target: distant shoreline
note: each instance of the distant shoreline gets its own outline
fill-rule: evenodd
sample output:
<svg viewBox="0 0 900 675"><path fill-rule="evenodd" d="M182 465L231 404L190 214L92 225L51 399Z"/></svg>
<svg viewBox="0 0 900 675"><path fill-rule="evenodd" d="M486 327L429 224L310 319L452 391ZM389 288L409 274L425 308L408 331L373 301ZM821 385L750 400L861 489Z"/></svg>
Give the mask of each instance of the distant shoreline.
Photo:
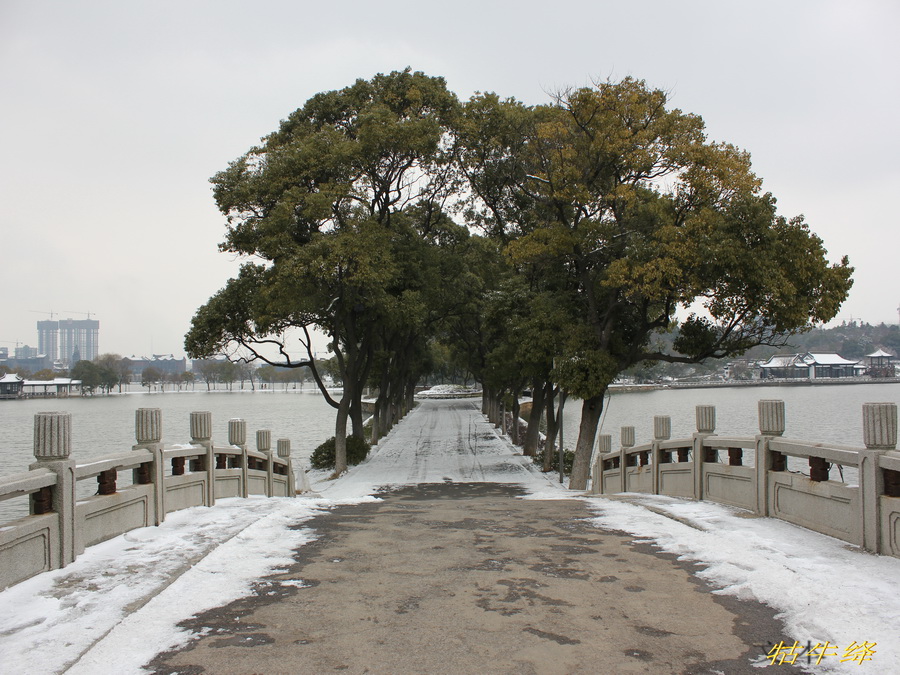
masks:
<svg viewBox="0 0 900 675"><path fill-rule="evenodd" d="M892 378L839 378L797 379L753 380L742 381L738 380L709 382L677 382L642 384L613 384L609 386L609 392L614 393L618 392L623 393L669 389L735 388L752 387L811 386L878 384L900 383L900 377Z"/></svg>

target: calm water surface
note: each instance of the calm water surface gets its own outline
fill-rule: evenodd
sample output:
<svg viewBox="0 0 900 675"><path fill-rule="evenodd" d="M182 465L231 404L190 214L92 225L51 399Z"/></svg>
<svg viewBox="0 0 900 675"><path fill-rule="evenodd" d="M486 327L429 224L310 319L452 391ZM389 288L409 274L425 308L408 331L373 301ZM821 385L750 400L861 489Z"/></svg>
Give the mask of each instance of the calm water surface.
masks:
<svg viewBox="0 0 900 675"><path fill-rule="evenodd" d="M654 415L670 415L673 438L690 436L695 430L695 406L700 405L716 405L717 434L733 436L752 436L758 433L758 401L764 399L779 399L785 402L786 429L784 437L858 447L863 447L862 422L862 405L869 402L887 402L900 403L900 383L871 384L689 389L667 389L643 392L616 393L607 399L601 432L612 434L615 447L622 426L634 426L636 444L652 441ZM573 448L577 438L581 401L572 401L566 405L564 416L565 445Z"/></svg>
<svg viewBox="0 0 900 675"><path fill-rule="evenodd" d="M133 393L106 396L0 401L0 456L2 463L1 475L24 471L33 460L33 420L36 413L44 411L64 411L72 414L72 456L77 463L94 456L129 451L135 442L134 431L135 411L139 408L160 408L162 414L163 444L190 443L189 414L194 411L210 411L212 415L213 441L221 446L228 443L228 420L236 418L246 419L248 446L255 448L255 432L260 429L271 429L273 446L277 438L291 439L293 457L306 459L314 448L334 433L334 411L315 390L308 388L304 390L265 391Z"/></svg>
<svg viewBox="0 0 900 675"><path fill-rule="evenodd" d="M134 418L137 408L161 408L164 444L189 443L189 412L211 411L214 443L226 445L228 419L241 418L247 420L249 445L254 447L256 429L271 429L273 442L281 437L291 439L293 458L306 461L314 448L334 433L335 412L314 388L298 390L210 392L200 391L155 393L137 392L108 396L0 401L0 476L26 471L33 458L33 418L37 412L57 410L72 413L72 457L79 463L96 456L129 451L134 443ZM606 403L601 432L611 434L616 448L621 426L634 425L637 444L651 441L654 415L668 415L672 418L672 438L689 437L695 430L695 405L716 405L718 434L752 436L758 433L757 402L761 399L784 399L786 406L786 438L862 447L862 404L868 402L900 402L900 384L837 385L695 389L671 389L613 394ZM576 444L581 401L569 401L564 418L565 445L570 449ZM0 502L0 522L28 507L25 499ZM84 481L79 486L84 492L96 488ZM130 481L124 476L120 476L123 485Z"/></svg>

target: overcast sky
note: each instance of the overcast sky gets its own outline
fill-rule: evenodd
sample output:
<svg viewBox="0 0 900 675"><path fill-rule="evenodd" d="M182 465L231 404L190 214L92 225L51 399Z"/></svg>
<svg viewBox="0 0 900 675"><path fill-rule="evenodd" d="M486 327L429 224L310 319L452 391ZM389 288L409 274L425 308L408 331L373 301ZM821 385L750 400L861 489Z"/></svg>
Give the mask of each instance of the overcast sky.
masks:
<svg viewBox="0 0 900 675"><path fill-rule="evenodd" d="M248 149L315 93L406 66L443 77L463 100L476 91L493 91L531 103L545 102L549 91L632 75L671 93L671 106L703 116L711 139L733 143L751 152L755 169L787 217L803 213L836 262L845 253L856 267L855 285L837 320L897 323L900 232L893 202L900 194L900 38L900 4L893 0L694 2L514 1L398 2L340 2L201 0L0 0L0 346L37 345L35 322L57 312L60 318L84 318L87 312L100 321L100 352L183 355L183 336L195 311L236 272L238 262L216 250L224 235L224 219L215 208L208 179Z"/></svg>

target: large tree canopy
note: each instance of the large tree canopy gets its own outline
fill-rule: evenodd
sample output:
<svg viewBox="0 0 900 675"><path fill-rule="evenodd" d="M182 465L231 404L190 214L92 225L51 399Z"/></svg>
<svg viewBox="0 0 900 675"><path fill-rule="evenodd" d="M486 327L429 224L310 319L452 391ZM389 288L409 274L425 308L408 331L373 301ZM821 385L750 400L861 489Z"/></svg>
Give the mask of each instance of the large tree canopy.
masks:
<svg viewBox="0 0 900 675"><path fill-rule="evenodd" d="M492 94L478 94L461 106L442 80L405 70L314 96L269 136L213 178L215 200L228 222L222 249L248 258L238 275L198 310L185 342L189 355L200 358L218 353L280 365L311 367L318 382L307 331L314 326L327 334L344 384L336 421L338 471L348 415L360 434L360 390L369 381L380 389L379 434L429 366L428 345L436 339L450 345L485 387L485 411L493 413L500 398L531 387L539 411L560 390L582 399L582 421L571 485L583 489L605 392L619 372L644 361L692 362L739 354L756 345L781 345L792 335L834 317L851 284L848 260L831 265L821 242L800 218L784 219L752 170L747 152L707 139L701 117L669 108L666 94L632 78L564 92L544 105L530 106ZM674 347L663 349L655 335L678 328ZM306 352L296 358L289 336L298 336ZM525 440L530 453L536 441L533 428Z"/></svg>
<svg viewBox="0 0 900 675"><path fill-rule="evenodd" d="M198 310L186 339L187 353L196 358L222 352L236 358L292 367L309 367L327 399L337 408L336 437L337 472L344 468L346 423L349 415L355 435L362 435L361 393L377 362L397 364L387 376L403 376L404 383L390 382L400 398L411 399L412 385L422 373L386 353L401 348L410 357L414 350L407 343L422 332L438 282L424 279L416 270L431 269L429 248L456 246L461 235L441 237L451 231L441 210L457 194L452 130L460 104L442 80L406 70L363 80L341 90L317 94L281 124L280 128L212 178L217 206L227 218L226 238L219 248L249 258L237 276ZM333 400L316 372L309 332L313 326L328 335L344 388L339 401Z"/></svg>
<svg viewBox="0 0 900 675"><path fill-rule="evenodd" d="M789 221L776 214L774 197L760 193L760 180L751 172L749 155L729 145L707 142L701 118L666 108L666 95L635 79L565 92L551 104L530 108L489 95L474 98L466 108L468 126L461 152L478 198L473 214L493 235L505 238L511 263L539 290L565 294L572 312L560 340L553 378L583 402L582 422L572 479L572 486L583 489L605 390L620 372L644 360L695 362L710 357L733 356L759 344L781 345L792 334L833 317L848 293L851 270L846 260L830 266L821 242L798 217ZM680 325L680 335L669 353L654 348L653 335Z"/></svg>

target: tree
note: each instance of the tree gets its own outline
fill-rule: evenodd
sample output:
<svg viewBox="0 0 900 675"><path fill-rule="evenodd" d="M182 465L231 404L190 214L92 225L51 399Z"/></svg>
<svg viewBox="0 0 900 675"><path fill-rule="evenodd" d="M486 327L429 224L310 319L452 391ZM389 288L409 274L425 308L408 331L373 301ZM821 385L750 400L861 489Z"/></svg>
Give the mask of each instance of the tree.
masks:
<svg viewBox="0 0 900 675"><path fill-rule="evenodd" d="M345 470L347 421L352 420L353 434L362 436L361 394L382 341L381 326L403 324L408 305L398 259L416 228L400 215L416 206L423 226L455 192L451 126L459 105L442 80L406 70L363 80L341 90L319 93L287 118L275 132L212 179L216 201L229 223L222 249L260 262L245 262L239 274L197 311L185 341L187 353L195 359L225 353L235 360L259 361L290 368L308 367L325 398L336 410L336 474ZM339 400L332 399L315 368L309 330L314 326L326 334L344 386Z"/></svg>
<svg viewBox="0 0 900 675"><path fill-rule="evenodd" d="M51 369L43 369L36 372L32 377L33 379L38 380L47 381L55 379L57 374Z"/></svg>
<svg viewBox="0 0 900 675"><path fill-rule="evenodd" d="M95 389L102 386L102 373L100 368L95 363L85 360L79 360L73 367L70 373L72 379L81 380L81 389L82 395L87 394L93 395Z"/></svg>
<svg viewBox="0 0 900 675"><path fill-rule="evenodd" d="M607 387L621 371L644 361L697 362L707 358L737 355L756 345L781 345L792 335L833 317L848 292L852 269L845 258L839 265L828 264L822 244L800 217L788 220L776 214L774 197L759 192L760 181L750 170L749 155L729 145L707 142L700 117L666 109L666 94L635 79L560 93L552 105L530 108L489 95L475 97L467 108L470 124L465 156L474 196L473 220L502 241L515 265L539 286L567 295L572 311L552 374L553 380L583 401L581 424L570 485L577 490L586 487L590 457ZM661 350L654 343L654 335L681 325L673 350Z"/></svg>
<svg viewBox="0 0 900 675"><path fill-rule="evenodd" d="M118 386L120 393L122 385L126 380L127 374L127 370L122 368L122 357L117 354L106 353L97 357L95 363L99 370L100 383L99 387L109 393L113 387Z"/></svg>
<svg viewBox="0 0 900 675"><path fill-rule="evenodd" d="M156 368L152 366L148 366L142 370L141 379L141 385L148 388L148 392L154 384L162 386L164 379L164 374Z"/></svg>
<svg viewBox="0 0 900 675"><path fill-rule="evenodd" d="M644 363L694 363L741 354L754 346L783 346L791 336L834 317L851 284L849 263L829 264L822 244L800 217L785 219L751 170L748 154L730 145L707 141L701 117L669 109L666 94L631 78L563 92L546 105L531 106L481 93L461 107L442 79L406 71L382 75L312 97L267 137L212 178L215 199L228 224L221 250L246 258L240 272L196 312L184 344L192 359L224 354L232 360L298 369L307 366L326 400L336 409L336 473L346 468L346 427L362 437L361 391L371 383L379 389L373 433L376 437L410 405L415 383L431 366L429 343L440 338L484 386L483 410L496 420L501 399L516 407L520 390L529 385L554 419L553 401L569 394L582 400L581 423L570 486L583 489L606 388L620 373ZM333 399L312 356L312 329L325 333L342 393ZM452 218L461 216L487 236L472 236ZM659 337L678 328L674 341Z"/></svg>
<svg viewBox="0 0 900 675"><path fill-rule="evenodd" d="M203 361L195 361L193 367L195 374L199 376L207 385L207 391L211 391L213 385L217 382L220 375L219 362L212 360L205 360Z"/></svg>

